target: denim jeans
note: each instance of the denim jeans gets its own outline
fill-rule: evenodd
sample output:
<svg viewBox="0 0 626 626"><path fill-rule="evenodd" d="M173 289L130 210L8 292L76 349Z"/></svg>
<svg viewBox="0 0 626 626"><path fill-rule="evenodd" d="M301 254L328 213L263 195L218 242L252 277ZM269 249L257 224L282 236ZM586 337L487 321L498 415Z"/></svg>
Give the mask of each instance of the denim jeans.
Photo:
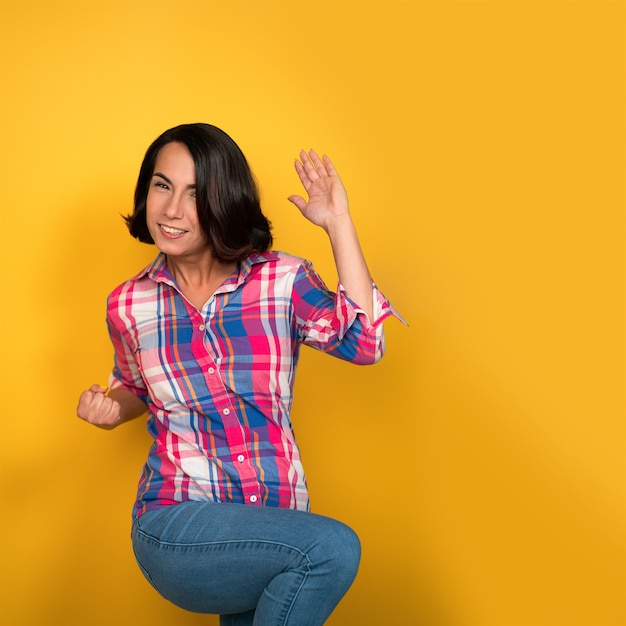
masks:
<svg viewBox="0 0 626 626"><path fill-rule="evenodd" d="M133 548L140 567L147 579L162 596L183 609L195 612L220 615L220 626L318 626L323 624L350 586L356 575L360 558L359 539L352 530L336 520L306 512L270 507L256 507L240 504L205 502L186 502L145 513L134 522L132 533Z"/></svg>

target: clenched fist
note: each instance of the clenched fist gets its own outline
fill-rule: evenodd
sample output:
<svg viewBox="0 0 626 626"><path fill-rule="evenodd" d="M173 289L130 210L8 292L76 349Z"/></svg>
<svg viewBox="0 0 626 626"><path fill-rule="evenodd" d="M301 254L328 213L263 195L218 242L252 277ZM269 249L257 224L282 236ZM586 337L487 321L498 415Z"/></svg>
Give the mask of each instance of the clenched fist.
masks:
<svg viewBox="0 0 626 626"><path fill-rule="evenodd" d="M78 417L89 423L104 429L110 429L114 428L121 423L121 406L119 402L105 395L108 389L94 383L89 390L83 392L80 396L77 408L77 413Z"/></svg>

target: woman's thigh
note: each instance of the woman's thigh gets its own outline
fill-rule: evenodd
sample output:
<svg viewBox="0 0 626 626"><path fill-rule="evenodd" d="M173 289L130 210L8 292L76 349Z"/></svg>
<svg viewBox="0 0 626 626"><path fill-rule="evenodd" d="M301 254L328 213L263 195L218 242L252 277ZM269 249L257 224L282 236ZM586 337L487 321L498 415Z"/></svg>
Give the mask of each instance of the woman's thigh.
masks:
<svg viewBox="0 0 626 626"><path fill-rule="evenodd" d="M167 599L187 610L204 613L228 614L257 610L266 616L265 623L322 624L348 588L357 572L360 551L357 537L348 527L333 519L305 512L276 508L206 502L188 502L145 513L133 525L133 545L138 563L151 584Z"/></svg>

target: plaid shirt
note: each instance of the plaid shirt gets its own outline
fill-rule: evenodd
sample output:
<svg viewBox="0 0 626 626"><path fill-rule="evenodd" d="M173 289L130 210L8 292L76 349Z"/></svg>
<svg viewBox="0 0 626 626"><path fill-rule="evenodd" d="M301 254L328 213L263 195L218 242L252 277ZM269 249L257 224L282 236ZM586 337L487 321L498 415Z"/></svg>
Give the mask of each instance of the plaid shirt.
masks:
<svg viewBox="0 0 626 626"><path fill-rule="evenodd" d="M340 283L336 295L328 290L309 262L277 251L247 257L199 311L184 298L167 268L165 255L159 254L153 263L111 292L107 302L107 322L116 358L109 382L110 388L126 388L148 404L148 430L154 440L139 482L134 514L188 500L208 500L309 510L306 481L290 419L295 371L301 343L357 364L372 364L381 358L384 348L383 319L398 314L373 284L375 312L373 322L349 299Z"/></svg>

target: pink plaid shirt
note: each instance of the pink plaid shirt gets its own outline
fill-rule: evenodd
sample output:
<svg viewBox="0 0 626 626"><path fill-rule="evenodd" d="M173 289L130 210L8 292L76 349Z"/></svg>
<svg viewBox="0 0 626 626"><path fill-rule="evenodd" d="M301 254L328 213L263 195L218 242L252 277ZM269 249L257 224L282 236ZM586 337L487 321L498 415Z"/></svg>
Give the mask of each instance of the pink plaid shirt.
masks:
<svg viewBox="0 0 626 626"><path fill-rule="evenodd" d="M210 500L309 510L309 501L305 477L290 419L295 371L302 343L357 364L373 364L381 358L384 349L383 320L390 315L400 316L373 284L374 316L372 320L350 300L340 283L336 295L328 290L309 262L277 251L247 257L199 311L184 298L168 270L165 256L160 253L152 264L114 290L108 298L107 321L115 353L114 367L109 383L111 389L123 387L143 399L148 406L148 429L154 440L140 478L134 515L152 509L189 500Z"/></svg>

